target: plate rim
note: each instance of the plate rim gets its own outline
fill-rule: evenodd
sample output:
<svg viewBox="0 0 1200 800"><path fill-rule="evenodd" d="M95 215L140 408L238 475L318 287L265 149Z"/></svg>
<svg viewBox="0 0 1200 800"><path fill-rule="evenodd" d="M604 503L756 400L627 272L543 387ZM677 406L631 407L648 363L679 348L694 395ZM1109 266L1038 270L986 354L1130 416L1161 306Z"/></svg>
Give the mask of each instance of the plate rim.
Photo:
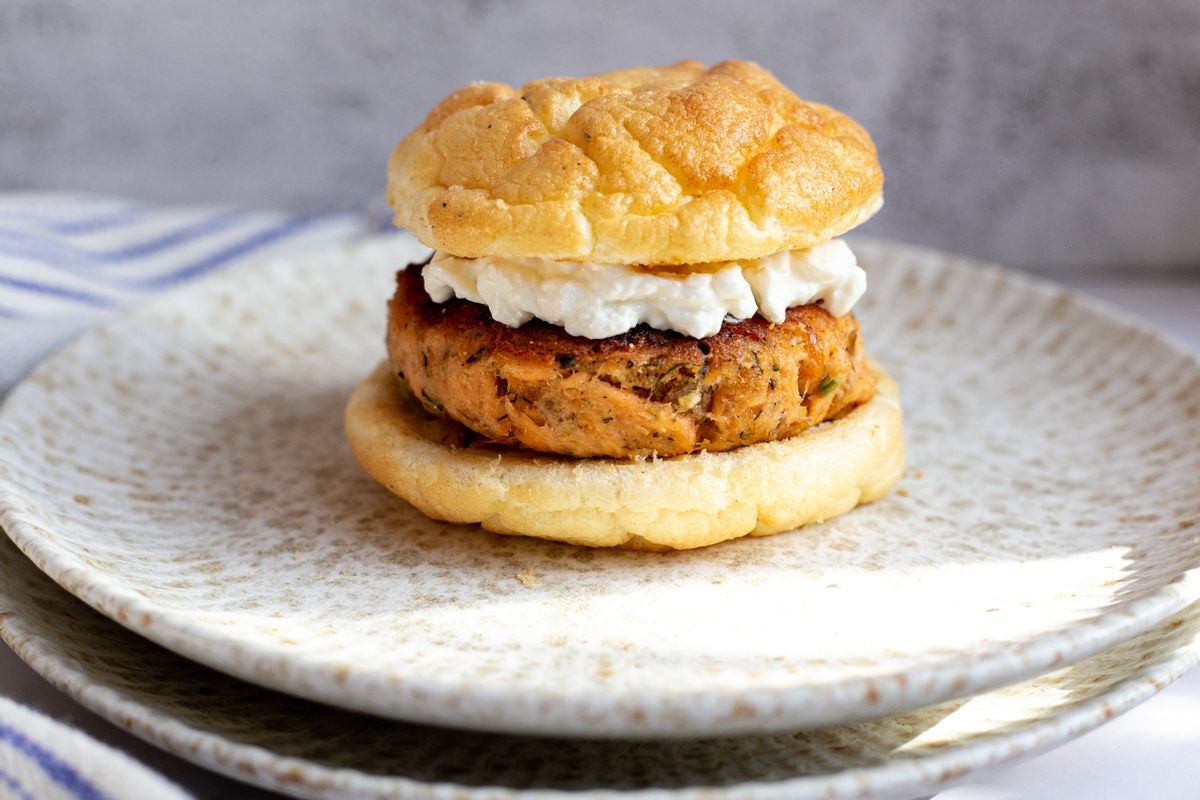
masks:
<svg viewBox="0 0 1200 800"><path fill-rule="evenodd" d="M10 588L0 584L0 599L6 610L0 617L0 638L20 659L56 689L115 726L172 755L243 783L324 800L370 796L415 800L595 800L618 797L640 800L736 800L750 791L757 800L795 800L799 798L905 798L931 791L938 792L1006 765L1024 761L1062 745L1096 729L1156 695L1200 663L1200 632L1095 696L1056 709L1034 722L985 739L960 749L940 747L919 758L890 758L869 767L856 767L820 775L804 775L779 781L751 781L721 786L704 785L624 790L608 788L574 790L467 785L416 779L401 775L377 775L350 768L324 766L297 756L280 756L266 746L240 743L181 721L167 712L150 707L120 687L94 681L65 654L56 632L31 620ZM17 560L17 569L33 569L36 565ZM1191 612L1200 617L1200 605Z"/></svg>
<svg viewBox="0 0 1200 800"><path fill-rule="evenodd" d="M564 724L594 702L594 687L563 694L546 686L537 706L558 705L556 715L532 717L526 712L498 714L495 709L510 706L511 695L488 687L408 682L427 698L419 703L378 694L381 676L356 674L319 659L303 659L299 679L290 668L295 658L191 617L176 609L156 605L104 572L80 562L53 544L53 531L21 513L19 488L0 462L0 525L23 553L62 588L130 630L194 661L258 685L349 709L421 723L516 734L571 736L682 738L701 730L714 734L758 733L865 720L970 695L1075 663L1145 631L1200 597L1200 569L1182 573L1150 594L1037 639L1007 643L984 657L965 661L962 654L944 656L929 664L823 685L798 681L785 687L715 691L710 689L682 690L667 697L672 709L682 715L647 714L642 722L612 717L605 724ZM1111 324L1152 337L1200 372L1200 357L1139 319L1051 282L1016 272L1003 266L944 251L885 240L861 238L857 245L875 259L893 254L919 261L935 260L950 271L981 271L1044 297L1068 301ZM0 437L7 432L8 412L43 375L53 372L59 359L98 335L111 335L114 328L151 315L180 297L235 279L240 274L313 258L348 257L361 248L397 246L396 234L356 243L335 245L306 254L268 258L239 265L169 291L85 333L45 360L11 391L0 408ZM772 704L772 717L727 715L715 725L710 708L701 719L689 712L700 700L731 705L750 696ZM641 690L621 693L621 702L663 708L662 692ZM470 716L444 702L447 692L454 692L475 710Z"/></svg>

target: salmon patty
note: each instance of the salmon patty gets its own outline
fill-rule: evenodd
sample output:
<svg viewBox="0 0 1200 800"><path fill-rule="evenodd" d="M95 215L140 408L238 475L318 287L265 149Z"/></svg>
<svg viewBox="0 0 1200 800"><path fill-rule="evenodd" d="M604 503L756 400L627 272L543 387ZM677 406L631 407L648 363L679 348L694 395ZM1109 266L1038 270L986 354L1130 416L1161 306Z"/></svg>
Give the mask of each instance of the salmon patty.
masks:
<svg viewBox="0 0 1200 800"><path fill-rule="evenodd" d="M391 365L429 413L454 420L495 443L578 457L667 457L705 450L718 451L791 437L818 423L838 417L874 395L877 379L867 367L859 326L852 314L835 318L818 305L794 306L780 325L757 316L741 321L727 320L716 335L699 339L642 325L618 336L595 340L569 335L561 328L535 319L516 329L493 320L486 306L458 299L436 304L424 290L420 264L397 273L397 289L390 302L387 344Z"/></svg>

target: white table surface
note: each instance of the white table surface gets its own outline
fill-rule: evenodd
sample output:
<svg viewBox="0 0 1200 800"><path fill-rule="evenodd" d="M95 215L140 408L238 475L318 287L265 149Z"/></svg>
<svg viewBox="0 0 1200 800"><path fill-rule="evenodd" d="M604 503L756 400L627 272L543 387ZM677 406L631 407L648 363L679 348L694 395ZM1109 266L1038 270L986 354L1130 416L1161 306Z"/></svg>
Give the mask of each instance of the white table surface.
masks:
<svg viewBox="0 0 1200 800"><path fill-rule="evenodd" d="M1125 800L1133 797L1160 800L1195 800L1200 797L1200 669L1186 675L1155 698L1080 739L1034 759L1005 767L936 795L939 800ZM129 735L57 692L6 648L0 647L0 693L73 725L135 757L204 800L222 798L272 798L280 796L239 784L175 758ZM1200 353L1200 281L1129 283L1074 281L1073 286L1143 317Z"/></svg>

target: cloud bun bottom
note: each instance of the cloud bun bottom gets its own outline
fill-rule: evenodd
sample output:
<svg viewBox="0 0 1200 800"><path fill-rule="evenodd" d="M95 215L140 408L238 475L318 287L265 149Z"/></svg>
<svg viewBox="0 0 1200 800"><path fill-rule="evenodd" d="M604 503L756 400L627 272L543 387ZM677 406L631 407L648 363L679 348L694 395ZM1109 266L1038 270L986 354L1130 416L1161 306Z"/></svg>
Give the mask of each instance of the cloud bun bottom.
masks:
<svg viewBox="0 0 1200 800"><path fill-rule="evenodd" d="M880 379L876 395L844 416L784 440L756 444L729 451L644 460L576 459L463 441L464 429L456 423L429 416L384 362L358 385L349 399L345 416L346 433L356 458L374 479L433 519L478 525L496 533L537 537L593 547L617 547L640 550L692 549L748 535L771 535L826 520L885 496L902 476L905 461L901 410L897 386L877 364L870 365Z"/></svg>

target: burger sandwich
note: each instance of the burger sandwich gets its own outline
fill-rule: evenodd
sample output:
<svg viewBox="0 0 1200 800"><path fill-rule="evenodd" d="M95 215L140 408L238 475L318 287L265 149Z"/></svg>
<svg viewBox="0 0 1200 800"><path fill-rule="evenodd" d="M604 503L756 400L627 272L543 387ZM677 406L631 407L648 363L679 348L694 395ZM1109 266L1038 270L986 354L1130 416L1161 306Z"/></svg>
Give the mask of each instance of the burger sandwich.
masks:
<svg viewBox="0 0 1200 800"><path fill-rule="evenodd" d="M866 289L866 275L841 237L881 207L883 177L872 140L856 122L830 107L801 100L760 66L732 60L709 68L692 61L577 78L547 78L520 87L476 82L451 93L396 148L388 168L388 198L398 223L435 251L429 261L400 270L389 306L386 361L360 384L348 402L345 428L355 456L372 477L432 518L583 545L655 550L694 548L742 536L774 534L827 519L887 494L904 470L904 448L897 386L868 356L852 307Z"/></svg>

